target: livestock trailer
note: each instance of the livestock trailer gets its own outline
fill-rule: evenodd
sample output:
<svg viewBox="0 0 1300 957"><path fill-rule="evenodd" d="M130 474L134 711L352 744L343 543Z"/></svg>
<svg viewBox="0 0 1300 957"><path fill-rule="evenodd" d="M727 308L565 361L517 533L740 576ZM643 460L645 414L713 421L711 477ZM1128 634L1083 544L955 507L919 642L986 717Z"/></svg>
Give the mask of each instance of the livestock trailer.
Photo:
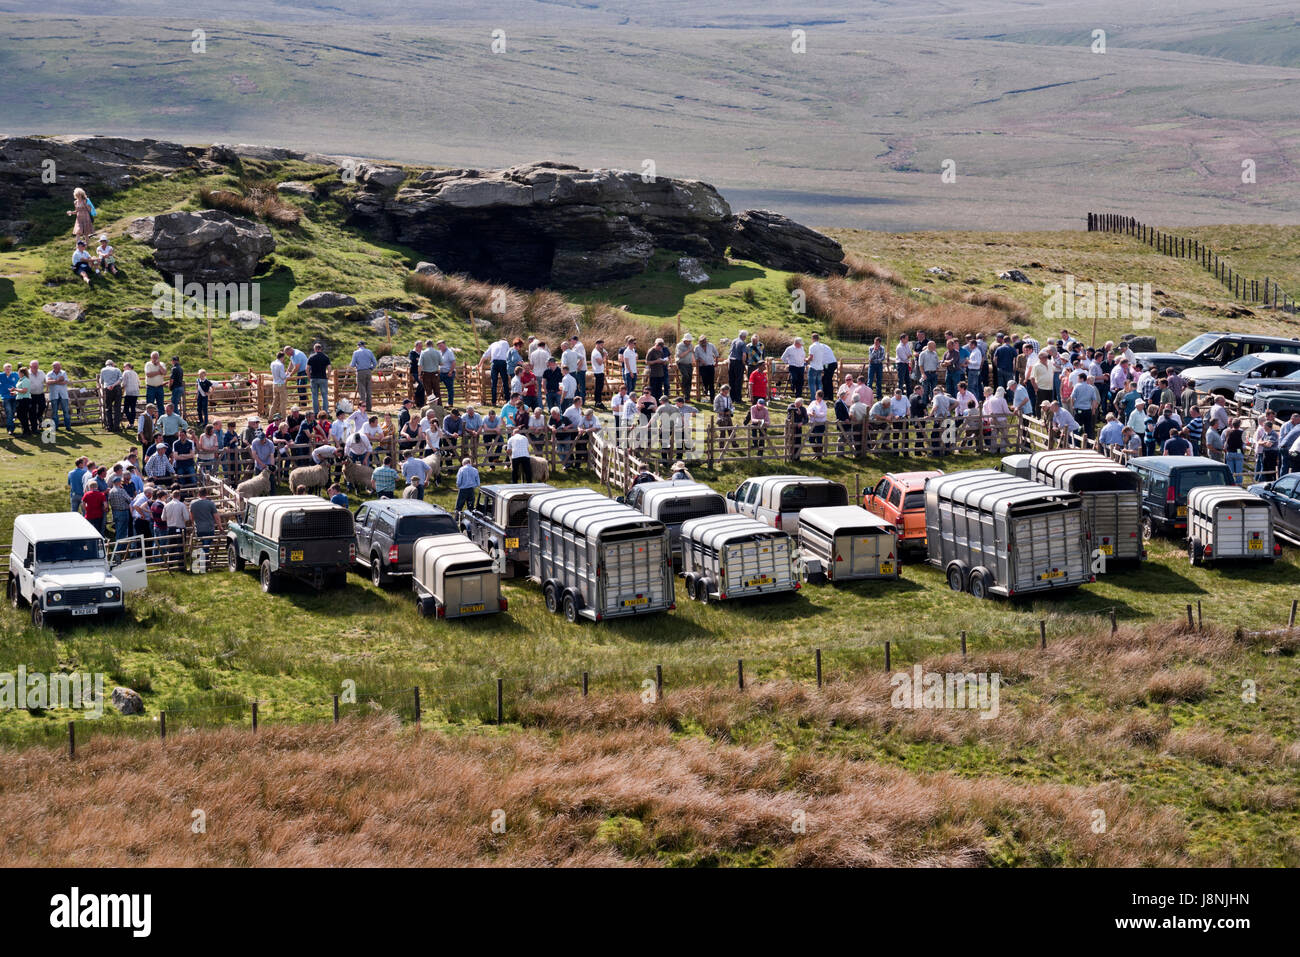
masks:
<svg viewBox="0 0 1300 957"><path fill-rule="evenodd" d="M683 572L688 593L698 601L724 600L797 591L801 586L795 569L794 550L789 534L742 515L728 514L692 519L682 525Z"/></svg>
<svg viewBox="0 0 1300 957"><path fill-rule="evenodd" d="M491 614L506 610L508 601L500 593L500 575L491 556L458 532L421 537L415 543L413 549L412 585L418 610L422 616L448 619Z"/></svg>
<svg viewBox="0 0 1300 957"><path fill-rule="evenodd" d="M887 519L856 506L808 508L801 511L798 536L801 558L811 581L841 581L899 577L901 564L899 556L899 535L897 527Z"/></svg>
<svg viewBox="0 0 1300 957"><path fill-rule="evenodd" d="M530 579L542 586L548 611L563 612L570 623L582 617L596 622L675 609L673 572L668 530L661 522L588 489L566 489L533 494L528 503Z"/></svg>
<svg viewBox="0 0 1300 957"><path fill-rule="evenodd" d="M929 480L926 487L928 562L944 570L950 588L982 598L992 594L1009 597L1030 593L1065 590L1092 581L1082 500L1078 495L987 468L950 474Z"/></svg>
<svg viewBox="0 0 1300 957"><path fill-rule="evenodd" d="M1076 449L1060 449L1034 453L1030 458L1031 479L1041 483L1078 494L1082 500L1087 531L1090 541L1090 555L1103 555L1107 560L1136 561L1146 556L1142 533L1141 481L1136 472L1098 452Z"/></svg>
<svg viewBox="0 0 1300 957"><path fill-rule="evenodd" d="M1222 559L1274 561L1282 549L1274 537L1269 503L1248 491L1233 487L1200 486L1188 492L1188 548L1191 565L1209 564Z"/></svg>
<svg viewBox="0 0 1300 957"><path fill-rule="evenodd" d="M1000 464L1000 471L1008 474L1027 479L1032 479L1030 460L1033 456L1029 454L1013 454L1002 457Z"/></svg>
<svg viewBox="0 0 1300 957"><path fill-rule="evenodd" d="M625 503L646 515L664 523L668 530L675 565L680 568L682 562L681 529L683 523L695 518L727 514L727 500L723 495L705 484L686 480L649 482L633 486L624 499Z"/></svg>

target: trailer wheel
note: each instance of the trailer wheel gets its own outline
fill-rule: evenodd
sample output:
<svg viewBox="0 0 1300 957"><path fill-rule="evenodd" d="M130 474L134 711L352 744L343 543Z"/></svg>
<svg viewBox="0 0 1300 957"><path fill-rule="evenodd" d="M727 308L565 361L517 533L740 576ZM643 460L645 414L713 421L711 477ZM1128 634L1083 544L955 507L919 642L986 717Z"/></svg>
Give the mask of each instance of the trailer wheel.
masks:
<svg viewBox="0 0 1300 957"><path fill-rule="evenodd" d="M1188 547L1190 564L1194 567L1199 566L1203 563L1203 546L1198 542L1189 539Z"/></svg>
<svg viewBox="0 0 1300 957"><path fill-rule="evenodd" d="M578 622L579 604L575 596L571 593L564 595L563 604L563 611L565 619L571 624Z"/></svg>
<svg viewBox="0 0 1300 957"><path fill-rule="evenodd" d="M961 592L965 590L965 568L963 563L955 561L949 564L946 572L947 580L950 589L957 592Z"/></svg>
<svg viewBox="0 0 1300 957"><path fill-rule="evenodd" d="M695 596L696 600L704 604L709 604L709 582L705 579L701 578L696 580L695 587Z"/></svg>
<svg viewBox="0 0 1300 957"><path fill-rule="evenodd" d="M969 580L969 589L970 593L974 598L982 600L988 598L987 572L981 568L977 568L970 573Z"/></svg>
<svg viewBox="0 0 1300 957"><path fill-rule="evenodd" d="M433 603L433 599L423 598L417 596L416 601L417 610L420 616L426 618L432 617L434 613Z"/></svg>
<svg viewBox="0 0 1300 957"><path fill-rule="evenodd" d="M245 566L245 560L239 555L238 546L233 540L227 539L228 561L228 567L231 572L239 572L243 570Z"/></svg>
<svg viewBox="0 0 1300 957"><path fill-rule="evenodd" d="M275 593L278 589L279 584L277 574L272 570L269 558L264 558L260 565L260 578L261 588L263 592L268 594Z"/></svg>
<svg viewBox="0 0 1300 957"><path fill-rule="evenodd" d="M560 610L559 605L559 597L556 585L552 582L548 582L544 587L544 592L545 604L548 611L552 613L556 613Z"/></svg>

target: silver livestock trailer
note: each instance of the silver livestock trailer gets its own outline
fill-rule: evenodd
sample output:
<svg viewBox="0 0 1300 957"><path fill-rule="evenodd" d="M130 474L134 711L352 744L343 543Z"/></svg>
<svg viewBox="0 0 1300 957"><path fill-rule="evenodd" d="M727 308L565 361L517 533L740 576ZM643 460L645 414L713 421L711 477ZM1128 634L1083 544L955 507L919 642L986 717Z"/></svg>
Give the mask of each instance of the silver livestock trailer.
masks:
<svg viewBox="0 0 1300 957"><path fill-rule="evenodd" d="M1086 529L1090 538L1090 554L1104 556L1105 560L1136 561L1146 556L1142 534L1141 479L1136 472L1098 452L1076 449L1061 449L1034 453L1030 458L1031 480L1078 494L1082 500Z"/></svg>
<svg viewBox="0 0 1300 957"><path fill-rule="evenodd" d="M1000 462L1000 472L1026 479L1032 479L1030 464L1031 454L1021 454L1005 455Z"/></svg>
<svg viewBox="0 0 1300 957"><path fill-rule="evenodd" d="M1188 548L1191 565L1209 564L1222 559L1274 561L1280 554L1282 547L1275 541L1269 502L1243 489L1219 486L1200 486L1188 492Z"/></svg>
<svg viewBox="0 0 1300 957"><path fill-rule="evenodd" d="M1068 589L1092 581L1082 503L1078 495L986 468L930 478L925 488L928 562L944 570L950 588L982 598L991 594L1009 596Z"/></svg>
<svg viewBox="0 0 1300 957"><path fill-rule="evenodd" d="M567 489L534 494L528 504L530 578L542 586L548 611L562 612L571 623L581 617L595 621L674 610L674 580L668 532L663 523L588 489Z"/></svg>
<svg viewBox="0 0 1300 957"><path fill-rule="evenodd" d="M793 545L789 534L742 515L729 514L692 519L682 525L683 572L688 593L698 601L726 600L770 594L795 592L801 586L795 567Z"/></svg>
<svg viewBox="0 0 1300 957"><path fill-rule="evenodd" d="M830 506L804 509L800 514L799 532L800 558L811 581L842 581L866 579L897 578L900 573L898 530L893 523L858 506Z"/></svg>
<svg viewBox="0 0 1300 957"><path fill-rule="evenodd" d="M508 601L500 593L500 575L491 556L458 532L421 537L414 542L412 580L417 608L422 616L448 619L491 614L506 610Z"/></svg>

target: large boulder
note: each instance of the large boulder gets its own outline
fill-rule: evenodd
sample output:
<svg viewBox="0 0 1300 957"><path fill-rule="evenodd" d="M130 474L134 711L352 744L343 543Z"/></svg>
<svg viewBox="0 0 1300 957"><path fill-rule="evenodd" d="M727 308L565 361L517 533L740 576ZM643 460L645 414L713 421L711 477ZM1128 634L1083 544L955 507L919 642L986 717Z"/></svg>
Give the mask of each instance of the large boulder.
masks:
<svg viewBox="0 0 1300 957"><path fill-rule="evenodd" d="M387 239L414 247L447 273L465 273L479 279L523 287L588 285L640 273L659 247L706 259L720 259L730 241L732 216L728 205L713 187L703 182L658 177L647 183L639 173L603 169L585 170L569 165L541 162L492 171L461 169L425 171L394 193L376 183L363 183L347 200L353 222Z"/></svg>
<svg viewBox="0 0 1300 957"><path fill-rule="evenodd" d="M71 209L73 188L84 187L93 200L100 200L105 194L122 189L143 178L201 165L203 150L184 147L180 144L149 139L136 140L103 136L0 136L0 211L17 212L32 200L54 197L65 199ZM46 182L46 170L53 173L53 182Z"/></svg>
<svg viewBox="0 0 1300 957"><path fill-rule="evenodd" d="M86 314L86 308L82 303L67 301L61 301L42 305L43 311L52 316L66 321L77 322L83 320Z"/></svg>
<svg viewBox="0 0 1300 957"><path fill-rule="evenodd" d="M133 715L143 713L144 709L143 701L139 693L129 688L118 686L112 690L110 699L113 706L123 715Z"/></svg>
<svg viewBox="0 0 1300 957"><path fill-rule="evenodd" d="M179 275L186 282L247 282L255 272L259 260L274 251L276 244L271 232L266 226L215 209L196 212L173 212L132 220L127 229L128 235L152 247L155 265L164 276Z"/></svg>
<svg viewBox="0 0 1300 957"><path fill-rule="evenodd" d="M322 291L310 295L298 303L298 309L316 309L333 308L356 305L356 299L349 295L332 291Z"/></svg>
<svg viewBox="0 0 1300 957"><path fill-rule="evenodd" d="M237 310L229 313L228 320L242 330L251 331L259 328L267 324L265 318L257 312L252 310Z"/></svg>
<svg viewBox="0 0 1300 957"><path fill-rule="evenodd" d="M749 210L736 217L730 244L732 256L757 262L771 268L820 276L845 273L844 252L839 242L770 210Z"/></svg>

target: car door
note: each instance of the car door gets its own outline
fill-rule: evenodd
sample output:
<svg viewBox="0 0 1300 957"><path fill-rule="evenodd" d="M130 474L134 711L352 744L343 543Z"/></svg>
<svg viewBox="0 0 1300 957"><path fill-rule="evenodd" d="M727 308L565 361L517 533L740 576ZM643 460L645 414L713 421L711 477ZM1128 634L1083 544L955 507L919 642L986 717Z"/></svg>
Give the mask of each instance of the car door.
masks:
<svg viewBox="0 0 1300 957"><path fill-rule="evenodd" d="M1265 494L1269 501L1274 520L1290 537L1300 535L1300 475L1291 475L1281 477Z"/></svg>
<svg viewBox="0 0 1300 957"><path fill-rule="evenodd" d="M866 494L863 505L870 513L883 516L883 506L888 498L888 493L891 486L889 479L882 477L876 486Z"/></svg>
<svg viewBox="0 0 1300 957"><path fill-rule="evenodd" d="M122 584L124 592L140 591L147 587L147 566L143 535L129 538L116 540L109 545L109 567L111 572Z"/></svg>
<svg viewBox="0 0 1300 957"><path fill-rule="evenodd" d="M358 558L368 562L371 533L371 526L373 521L374 511L369 505L362 505L355 514L354 531L356 543L355 551Z"/></svg>

